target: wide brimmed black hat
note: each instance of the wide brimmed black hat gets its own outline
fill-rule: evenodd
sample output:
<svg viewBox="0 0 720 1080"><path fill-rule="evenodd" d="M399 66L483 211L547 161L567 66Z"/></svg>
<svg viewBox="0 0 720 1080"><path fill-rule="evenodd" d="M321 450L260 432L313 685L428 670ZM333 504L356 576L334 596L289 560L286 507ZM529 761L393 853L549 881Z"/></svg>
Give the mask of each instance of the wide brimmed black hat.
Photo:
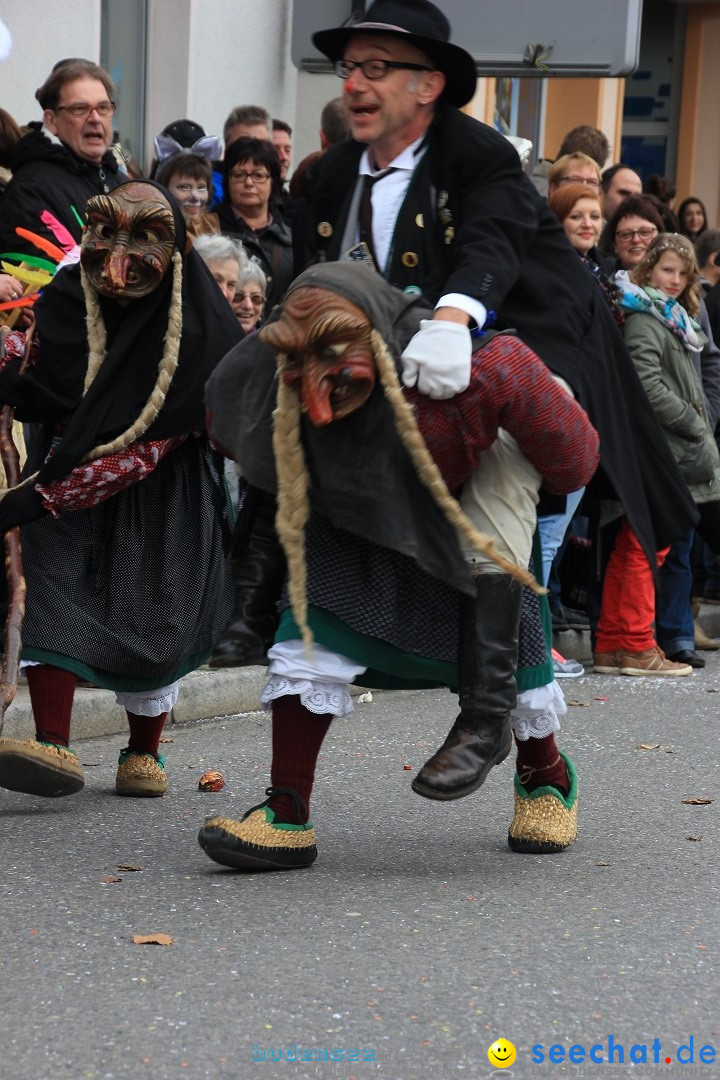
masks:
<svg viewBox="0 0 720 1080"><path fill-rule="evenodd" d="M445 76L446 82L443 97L457 107L462 107L474 96L477 80L475 61L469 53L449 41L450 25L444 14L429 0L375 0L360 21L347 22L339 28L320 31L313 35L313 44L333 62L341 59L349 40L355 34L386 36L396 36L422 50Z"/></svg>

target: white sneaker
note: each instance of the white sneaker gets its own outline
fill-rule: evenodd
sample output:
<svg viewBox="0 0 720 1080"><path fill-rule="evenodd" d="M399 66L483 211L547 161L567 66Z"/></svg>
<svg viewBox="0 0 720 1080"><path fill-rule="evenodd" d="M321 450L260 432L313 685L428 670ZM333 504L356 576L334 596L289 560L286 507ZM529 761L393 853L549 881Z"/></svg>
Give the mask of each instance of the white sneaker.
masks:
<svg viewBox="0 0 720 1080"><path fill-rule="evenodd" d="M572 659L564 659L566 658L557 659L553 656L553 670L555 679L564 678L577 678L585 675L585 671L584 667L579 661Z"/></svg>

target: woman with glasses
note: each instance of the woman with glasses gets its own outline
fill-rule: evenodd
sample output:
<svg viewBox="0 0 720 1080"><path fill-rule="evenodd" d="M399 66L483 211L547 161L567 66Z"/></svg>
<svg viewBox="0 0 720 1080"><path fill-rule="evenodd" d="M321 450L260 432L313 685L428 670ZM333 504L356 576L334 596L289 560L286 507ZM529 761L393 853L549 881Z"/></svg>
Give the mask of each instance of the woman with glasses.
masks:
<svg viewBox="0 0 720 1080"><path fill-rule="evenodd" d="M258 328L261 323L265 304L267 288L267 279L261 267L253 261L246 261L240 274L237 284L232 306L240 325L247 334Z"/></svg>
<svg viewBox="0 0 720 1080"><path fill-rule="evenodd" d="M639 264L651 242L663 229L663 220L657 209L647 197L640 195L629 197L621 203L608 222L602 237L600 247L604 254L614 255L616 260L616 270L629 271Z"/></svg>
<svg viewBox="0 0 720 1080"><path fill-rule="evenodd" d="M223 167L224 198L215 211L220 230L223 234L239 237L249 256L257 262L267 277L267 293L263 314L267 314L271 308L282 296L293 277L293 263L291 234L278 209L277 201L281 193L280 168L276 151L270 142L249 137L240 137L227 147Z"/></svg>

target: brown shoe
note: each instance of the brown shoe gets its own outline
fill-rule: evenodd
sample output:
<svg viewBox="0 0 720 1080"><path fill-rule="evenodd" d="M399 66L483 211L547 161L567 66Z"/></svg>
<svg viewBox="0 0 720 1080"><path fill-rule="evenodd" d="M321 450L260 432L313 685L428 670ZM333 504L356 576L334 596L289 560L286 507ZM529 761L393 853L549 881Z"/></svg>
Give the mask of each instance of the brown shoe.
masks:
<svg viewBox="0 0 720 1080"><path fill-rule="evenodd" d="M621 663L623 655L622 651L618 650L610 653L593 653L593 671L594 673L621 675Z"/></svg>
<svg viewBox="0 0 720 1080"><path fill-rule="evenodd" d="M693 668L688 664L669 661L660 647L656 646L654 648L637 653L623 652L621 660L621 673L625 675L638 676L657 676L678 677L692 675Z"/></svg>

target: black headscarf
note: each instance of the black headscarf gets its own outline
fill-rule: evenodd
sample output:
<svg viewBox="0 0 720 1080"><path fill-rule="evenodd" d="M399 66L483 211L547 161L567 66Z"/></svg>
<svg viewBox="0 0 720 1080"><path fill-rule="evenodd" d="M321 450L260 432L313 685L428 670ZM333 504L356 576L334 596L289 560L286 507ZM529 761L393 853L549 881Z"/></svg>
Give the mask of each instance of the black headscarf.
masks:
<svg viewBox="0 0 720 1080"><path fill-rule="evenodd" d="M302 417L302 438L311 481L309 497L312 508L339 528L414 559L423 570L461 592L473 593L473 585L457 534L419 477L396 429L393 412L378 381L368 401L355 412L320 429ZM246 479L261 490L276 491L271 419L277 392L274 350L254 333L232 350L212 375L206 390L212 436L236 458ZM296 278L286 295L303 286L325 288L346 297L364 311L383 338L392 355L397 356L418 327L418 320L432 313L420 308L416 300L389 285L381 276L359 263L339 262L312 266Z"/></svg>
<svg viewBox="0 0 720 1080"><path fill-rule="evenodd" d="M173 280L172 265L154 292L124 305L113 299L98 296L107 335L106 357L84 399L82 393L88 360L85 302L81 285L79 264L61 270L39 299L35 310L41 362L19 381L25 383L22 397L33 402L33 418L52 423L65 416L70 417L62 441L39 475L38 482L47 483L67 475L92 448L114 439L136 420L155 385L167 330ZM170 204L175 222L176 248L182 255L182 330L178 365L164 405L142 438L159 439L204 430L203 387L209 376L223 355L244 336L241 328L202 259L191 247L186 251L187 235L181 210L170 192L152 181L140 181L158 188ZM2 395L13 404L11 394Z"/></svg>

